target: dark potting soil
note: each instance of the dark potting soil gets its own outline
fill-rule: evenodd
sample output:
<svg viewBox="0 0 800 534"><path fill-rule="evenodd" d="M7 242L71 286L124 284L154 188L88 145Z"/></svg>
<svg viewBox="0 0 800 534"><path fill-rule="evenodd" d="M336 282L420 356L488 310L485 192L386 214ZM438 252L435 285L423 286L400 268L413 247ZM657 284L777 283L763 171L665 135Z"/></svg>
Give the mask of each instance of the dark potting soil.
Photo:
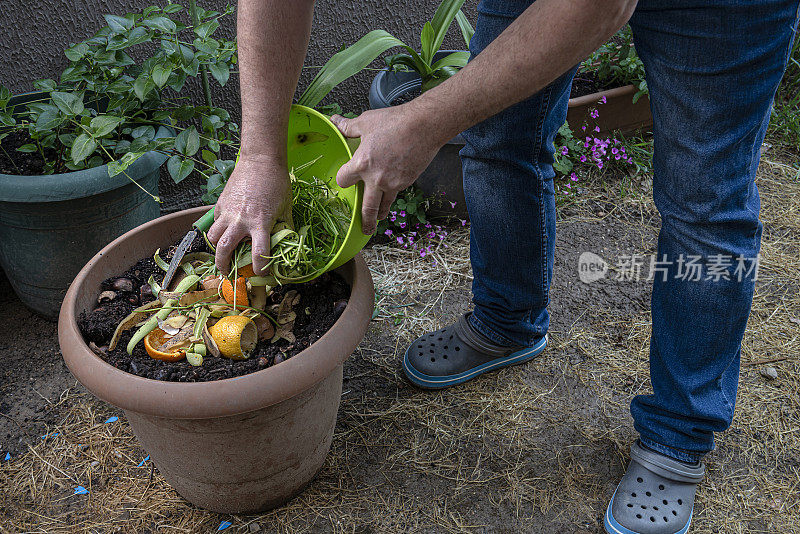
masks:
<svg viewBox="0 0 800 534"><path fill-rule="evenodd" d="M409 102L423 93L420 87L417 87L412 90L402 94L396 98L391 102L391 105L395 106L403 104Z"/></svg>
<svg viewBox="0 0 800 534"><path fill-rule="evenodd" d="M281 286L271 293L269 305L280 303L287 291L296 290L300 297L299 303L293 307L297 314L293 329L296 340L293 344L282 338L273 344L269 340L259 341L249 359L239 361L209 356L205 357L202 366L194 367L185 360L178 362L165 362L153 359L146 353L142 343L137 344L132 355L127 354L126 347L136 329L123 333L115 350L108 352L107 347L118 324L137 307L154 300L147 281L151 275L161 276L162 271L157 267L151 256L140 260L123 274L108 279L101 284L101 291L114 291L114 299L100 303L92 312L84 312L79 316L78 326L86 341L98 348L103 359L119 369L142 377L159 380L181 382L204 382L241 376L267 368L295 355L319 339L335 322L345 309L350 293L350 288L343 278L335 273L326 273L307 283ZM190 248L190 252L209 251L202 238L198 238ZM174 252L174 246L161 257L169 262Z"/></svg>
<svg viewBox="0 0 800 534"><path fill-rule="evenodd" d="M44 164L44 160L39 152L24 153L16 151L19 147L32 142L31 138L26 131L13 131L6 137L0 141L2 148L0 151L0 173L12 175L30 176L43 174ZM54 149L48 148L44 150L46 157L50 160L60 161L59 153Z"/></svg>
<svg viewBox="0 0 800 534"><path fill-rule="evenodd" d="M570 97L574 98L591 94L619 86L619 83L611 81L600 81L597 77L595 71L579 71L574 75Z"/></svg>

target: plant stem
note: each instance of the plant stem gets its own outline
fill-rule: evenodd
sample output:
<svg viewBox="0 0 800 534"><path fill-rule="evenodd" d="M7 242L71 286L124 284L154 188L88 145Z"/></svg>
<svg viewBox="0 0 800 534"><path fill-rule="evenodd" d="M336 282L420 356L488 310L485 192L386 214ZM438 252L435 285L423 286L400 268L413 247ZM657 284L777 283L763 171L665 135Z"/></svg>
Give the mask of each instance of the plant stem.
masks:
<svg viewBox="0 0 800 534"><path fill-rule="evenodd" d="M16 163L13 158L12 159L10 155L0 144L0 150L5 154L8 159L12 164L19 174L19 175L23 175L21 170Z"/></svg>
<svg viewBox="0 0 800 534"><path fill-rule="evenodd" d="M206 104L209 108L213 107L211 96L207 66L203 64L200 67L202 86ZM199 15L197 11L196 0L189 0L189 6L194 26L199 26L200 22Z"/></svg>

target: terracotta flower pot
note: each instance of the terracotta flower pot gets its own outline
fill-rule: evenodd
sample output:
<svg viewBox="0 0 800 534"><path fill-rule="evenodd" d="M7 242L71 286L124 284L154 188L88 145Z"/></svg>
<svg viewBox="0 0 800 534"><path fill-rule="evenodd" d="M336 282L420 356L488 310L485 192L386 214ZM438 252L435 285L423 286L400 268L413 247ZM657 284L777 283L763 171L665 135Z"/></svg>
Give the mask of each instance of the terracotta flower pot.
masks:
<svg viewBox="0 0 800 534"><path fill-rule="evenodd" d="M201 383L179 383L150 380L116 369L91 352L76 326L79 314L93 305L101 281L124 270L159 246L163 249L176 242L207 208L200 207L162 217L128 232L104 248L80 271L65 296L59 319L59 343L68 368L83 385L101 399L123 409L133 431L165 478L181 495L193 504L216 512L233 513L261 511L282 504L301 491L322 466L330 447L342 388L342 365L361 340L371 318L375 298L371 275L360 255L337 270L353 288L347 307L333 327L308 349L273 367L237 378Z"/></svg>
<svg viewBox="0 0 800 534"><path fill-rule="evenodd" d="M578 97L569 99L567 120L576 137L580 137L582 125L586 123L588 132L595 136L609 134L615 130L627 133L648 128L653 124L648 95L642 95L635 104L631 101L637 90L633 84ZM598 118L592 118L589 113L592 108L596 108L598 112ZM606 104L598 104L604 95L606 99ZM599 133L594 131L595 126L600 128Z"/></svg>

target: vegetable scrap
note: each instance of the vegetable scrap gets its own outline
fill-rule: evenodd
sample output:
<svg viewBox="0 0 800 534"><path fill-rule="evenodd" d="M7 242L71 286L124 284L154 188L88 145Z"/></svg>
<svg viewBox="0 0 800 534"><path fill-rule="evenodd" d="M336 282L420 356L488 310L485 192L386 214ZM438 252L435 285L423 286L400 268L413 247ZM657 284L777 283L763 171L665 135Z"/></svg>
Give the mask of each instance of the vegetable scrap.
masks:
<svg viewBox="0 0 800 534"><path fill-rule="evenodd" d="M208 356L236 360L248 360L259 341L269 340L272 344L282 339L294 344L293 326L297 315L293 308L298 305L300 297L296 290L287 291L280 302L275 303L273 289L286 283L293 283L315 274L321 274L332 261L345 239L350 223L350 206L323 182L314 177L301 178L303 172L314 160L290 172L292 199L291 216L275 225L271 236L270 251L263 274L254 272L251 243L243 242L234 250L230 273L225 274L216 268L213 253L196 252L185 255L179 267L179 273L169 287L162 287L155 276L150 276L147 284L151 294L156 300L136 308L118 324L108 347L108 351L114 351L124 332L136 329L125 348L130 356L137 344L142 343L147 354L153 359L168 362L187 361L191 366L200 367ZM165 273L169 265L156 250L152 261ZM214 253L214 247L203 234L209 249Z"/></svg>

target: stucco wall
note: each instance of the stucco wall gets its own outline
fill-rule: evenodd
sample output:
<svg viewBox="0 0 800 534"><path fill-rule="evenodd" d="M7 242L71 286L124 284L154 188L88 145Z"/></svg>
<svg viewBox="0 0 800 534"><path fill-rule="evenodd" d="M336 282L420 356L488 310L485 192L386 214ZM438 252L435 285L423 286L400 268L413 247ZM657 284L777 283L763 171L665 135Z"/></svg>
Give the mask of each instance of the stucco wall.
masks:
<svg viewBox="0 0 800 534"><path fill-rule="evenodd" d="M102 14L121 14L165 1L141 0L3 0L0 9L0 82L16 93L32 90L32 80L57 76L68 62L62 51L72 43L85 39L105 23ZM434 13L439 0L317 0L313 28L306 65L321 65L344 44L349 45L372 29L385 29L406 42L418 46L420 28ZM373 73L366 71L342 84L330 96L348 110L358 111L366 109L368 89ZM162 179L161 185L164 211L170 211L196 203L200 182L189 177L176 189L169 179ZM215 104L223 106L235 116L239 116L238 80L234 76L224 89L211 80ZM444 43L446 48L463 48L463 41L455 23ZM235 15L224 19L222 31L231 37L235 32ZM224 7L228 2L221 0L199 0L198 4L207 9ZM477 0L467 0L464 10L474 25ZM310 81L315 71L305 69L299 85L300 90ZM193 96L200 97L199 88L193 87Z"/></svg>

